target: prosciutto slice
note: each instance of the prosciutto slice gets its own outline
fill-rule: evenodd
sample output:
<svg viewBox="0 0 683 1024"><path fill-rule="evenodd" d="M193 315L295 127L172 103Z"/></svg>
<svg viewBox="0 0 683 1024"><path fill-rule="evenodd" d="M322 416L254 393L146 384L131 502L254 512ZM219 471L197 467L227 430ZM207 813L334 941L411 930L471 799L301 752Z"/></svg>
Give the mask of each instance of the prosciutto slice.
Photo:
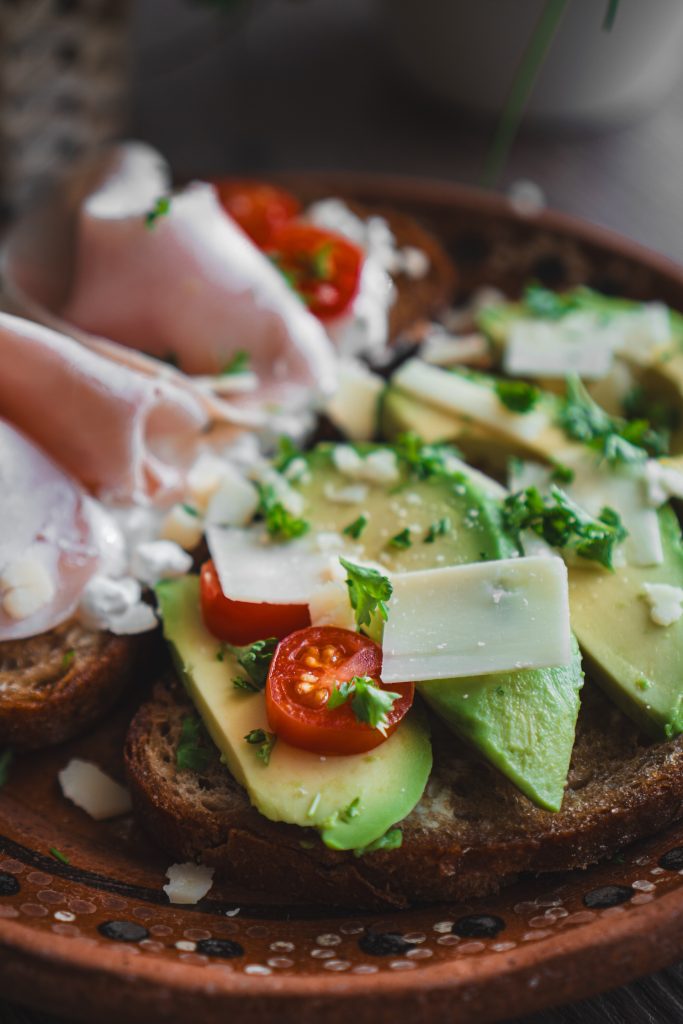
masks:
<svg viewBox="0 0 683 1024"><path fill-rule="evenodd" d="M0 418L0 507L2 523L0 534L0 641L13 640L35 635L50 629L67 619L75 610L84 586L97 569L106 551L106 537L101 530L101 519L93 500L51 460L10 424Z"/></svg>
<svg viewBox="0 0 683 1024"><path fill-rule="evenodd" d="M200 432L208 426L207 412L191 394L164 380L142 375L91 352L75 341L48 328L0 312L0 416L12 423L93 493L112 502L167 500L182 486L184 463L191 457Z"/></svg>
<svg viewBox="0 0 683 1024"><path fill-rule="evenodd" d="M324 328L296 297L277 270L224 211L211 184L194 183L168 200L168 208L150 221L148 215L160 197L168 196L169 188L159 164L145 148L134 146L125 148L116 168L84 201L78 215L75 238L75 268L69 296L57 313L77 329L170 362L192 375L219 375L237 352L246 351L259 382L257 400L309 404L312 396L331 392L335 384L335 356Z"/></svg>

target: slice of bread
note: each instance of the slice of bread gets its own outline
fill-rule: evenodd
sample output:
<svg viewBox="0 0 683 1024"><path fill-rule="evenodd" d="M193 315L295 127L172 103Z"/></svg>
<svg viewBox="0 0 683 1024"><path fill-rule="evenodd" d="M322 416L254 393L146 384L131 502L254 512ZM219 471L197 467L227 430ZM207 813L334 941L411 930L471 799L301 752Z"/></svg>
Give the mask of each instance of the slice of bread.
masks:
<svg viewBox="0 0 683 1024"><path fill-rule="evenodd" d="M87 630L75 621L71 621L34 638L0 643L0 747L9 746L21 749L33 749L63 741L84 731L111 707L130 680L141 642L139 637L119 637L106 632Z"/></svg>
<svg viewBox="0 0 683 1024"><path fill-rule="evenodd" d="M327 850L313 832L267 820L252 808L243 790L226 770L207 735L204 742L214 755L204 772L177 769L176 751L183 718L195 713L186 696L173 684L156 688L153 699L141 707L129 729L125 754L128 778L136 812L147 831L173 858L202 861L254 890L282 897L283 886L292 900L350 909L398 908L425 901L462 900L489 895L522 874L582 868L610 856L635 839L652 834L683 815L683 739L657 744L643 741L629 721L587 683L563 811L555 814L538 809L492 768L434 723L435 768L422 801L402 824L403 848L360 856Z"/></svg>

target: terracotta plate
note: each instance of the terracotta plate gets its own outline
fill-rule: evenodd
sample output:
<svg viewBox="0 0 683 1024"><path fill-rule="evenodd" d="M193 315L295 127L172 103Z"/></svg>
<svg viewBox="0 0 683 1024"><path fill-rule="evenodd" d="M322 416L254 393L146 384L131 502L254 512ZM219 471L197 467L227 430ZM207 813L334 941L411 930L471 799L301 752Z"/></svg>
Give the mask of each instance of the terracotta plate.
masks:
<svg viewBox="0 0 683 1024"><path fill-rule="evenodd" d="M418 1015L420 1021L490 1021L595 993L676 960L683 938L683 825L625 852L621 858L586 872L526 880L500 896L476 904L435 906L384 916L326 916L282 903L276 907L234 883L217 885L196 908L169 907L162 890L167 859L147 843L131 819L96 825L60 798L55 773L75 754L96 760L120 777L122 740L133 705L121 708L97 734L42 754L18 759L0 796L0 985L4 997L82 1019L145 1021L156 1018L181 1022L200 1017L206 1024L239 1017L253 1021L373 1021ZM612 235L551 212L529 220L516 216L504 201L454 186L369 178L292 178L304 195L345 194L367 202L390 203L415 214L435 228L459 264L463 294L485 281L514 291L532 276L555 288L582 282L636 297L657 298L683 309L683 271L669 262Z"/></svg>

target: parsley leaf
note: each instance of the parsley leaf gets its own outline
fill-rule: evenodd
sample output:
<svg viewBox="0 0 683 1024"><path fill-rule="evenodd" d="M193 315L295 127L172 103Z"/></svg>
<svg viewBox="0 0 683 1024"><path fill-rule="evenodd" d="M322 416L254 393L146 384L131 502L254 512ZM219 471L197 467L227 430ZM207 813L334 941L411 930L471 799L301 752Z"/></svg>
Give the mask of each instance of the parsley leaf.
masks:
<svg viewBox="0 0 683 1024"><path fill-rule="evenodd" d="M348 682L342 682L331 693L326 706L329 710L333 710L341 706L351 698L351 707L357 720L368 724L384 735L389 724L388 715L392 708L395 701L400 698L401 694L382 689L370 676L355 676Z"/></svg>
<svg viewBox="0 0 683 1024"><path fill-rule="evenodd" d="M401 848L403 840L402 829L394 827L376 840L365 846L354 850L355 857L361 857L368 853L384 850L391 850Z"/></svg>
<svg viewBox="0 0 683 1024"><path fill-rule="evenodd" d="M220 372L221 376L237 375L249 372L250 368L250 354L245 350L238 350L225 365Z"/></svg>
<svg viewBox="0 0 683 1024"><path fill-rule="evenodd" d="M64 652L63 656L61 660L61 670L66 671L70 667L74 660L76 656L76 651L73 647Z"/></svg>
<svg viewBox="0 0 683 1024"><path fill-rule="evenodd" d="M14 755L12 750L10 748L6 748L0 755L0 789L7 783L9 775L9 770L13 760Z"/></svg>
<svg viewBox="0 0 683 1024"><path fill-rule="evenodd" d="M275 636L265 639L256 641L252 644L239 647L224 643L218 651L218 660L222 660L226 651L236 656L238 663L246 671L246 677L238 677L232 681L235 687L253 692L259 692L264 690L272 658L279 641Z"/></svg>
<svg viewBox="0 0 683 1024"><path fill-rule="evenodd" d="M383 620L387 622L388 612L386 603L391 597L393 590L390 580L375 569L360 566L340 557L340 563L347 572L346 582L349 592L350 603L355 612L356 623L357 627L370 624L373 612L377 611Z"/></svg>
<svg viewBox="0 0 683 1024"><path fill-rule="evenodd" d="M50 854L57 860L66 865L70 864L70 858L55 847L50 847L49 850Z"/></svg>
<svg viewBox="0 0 683 1024"><path fill-rule="evenodd" d="M354 539L358 539L368 523L368 517L363 514L361 514L358 518L343 528L342 533Z"/></svg>
<svg viewBox="0 0 683 1024"><path fill-rule="evenodd" d="M256 756L267 766L270 762L272 752L277 740L277 736L273 733L267 732L262 729L255 729L246 734L244 738L248 744L256 746Z"/></svg>
<svg viewBox="0 0 683 1024"><path fill-rule="evenodd" d="M536 386L521 380L497 379L494 386L495 391L502 404L511 411L522 414L529 412L536 406L541 396L541 390Z"/></svg>
<svg viewBox="0 0 683 1024"><path fill-rule="evenodd" d="M153 229L159 219L169 213L171 204L171 196L162 196L156 199L154 206L145 216L145 225L149 230Z"/></svg>
<svg viewBox="0 0 683 1024"><path fill-rule="evenodd" d="M524 552L519 534L524 530L531 530L552 546L570 551L583 558L597 561L606 568L612 569L614 550L627 534L617 513L609 508L604 508L596 520L577 505L559 488L553 486L549 497L544 497L535 486L508 496L502 503L502 521L505 528L514 539L520 552Z"/></svg>
<svg viewBox="0 0 683 1024"><path fill-rule="evenodd" d="M290 540L301 536L309 530L310 526L309 522L292 514L286 508L278 496L274 487L270 484L258 483L258 488L260 499L257 513L263 517L268 533L273 537L283 541Z"/></svg>
<svg viewBox="0 0 683 1024"><path fill-rule="evenodd" d="M441 518L434 523L431 524L424 539L424 543L434 543L438 537L444 536L452 530L452 523L449 517L446 516Z"/></svg>
<svg viewBox="0 0 683 1024"><path fill-rule="evenodd" d="M388 542L389 546L400 550L404 550L409 548L413 545L409 528L405 528L397 534L392 537Z"/></svg>
<svg viewBox="0 0 683 1024"><path fill-rule="evenodd" d="M180 738L176 752L176 766L182 770L191 770L201 772L207 768L211 760L211 751L200 744L203 730L200 721L196 717L186 716L182 721Z"/></svg>
<svg viewBox="0 0 683 1024"><path fill-rule="evenodd" d="M558 422L568 436L589 446L599 453L610 463L634 462L644 460L648 453L655 455L665 454L668 449L668 436L666 432L653 429L647 419L628 421L618 417L612 417L593 400L577 375L571 375L566 382L566 395L560 407Z"/></svg>

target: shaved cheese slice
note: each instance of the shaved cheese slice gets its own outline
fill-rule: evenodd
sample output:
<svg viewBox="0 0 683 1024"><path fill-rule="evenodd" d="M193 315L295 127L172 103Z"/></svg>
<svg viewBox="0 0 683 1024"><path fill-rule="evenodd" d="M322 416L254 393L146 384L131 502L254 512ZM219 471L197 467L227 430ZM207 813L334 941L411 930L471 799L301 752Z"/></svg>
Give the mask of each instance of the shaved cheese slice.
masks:
<svg viewBox="0 0 683 1024"><path fill-rule="evenodd" d="M382 679L386 683L468 677L525 668L537 668L567 664L571 655L567 570L560 559L531 557L471 564L397 575L392 580L394 590L389 606L389 618L384 630Z"/></svg>
<svg viewBox="0 0 683 1024"><path fill-rule="evenodd" d="M522 414L508 410L491 387L486 384L427 364L418 359L411 359L402 365L393 376L392 381L402 391L431 405L470 419L491 429L525 441L533 440L551 426L551 418L543 408Z"/></svg>
<svg viewBox="0 0 683 1024"><path fill-rule="evenodd" d="M278 604L307 604L313 594L330 576L330 564L335 551L344 551L344 540L341 536L326 534L318 536L311 534L291 541L279 543L271 541L262 527L224 529L210 525L207 529L207 542L223 592L229 599L247 602Z"/></svg>
<svg viewBox="0 0 683 1024"><path fill-rule="evenodd" d="M132 808L130 796L127 789L113 779L94 763L80 759L74 758L58 774L59 782L64 796L96 820L104 820L128 813Z"/></svg>
<svg viewBox="0 0 683 1024"><path fill-rule="evenodd" d="M615 344L612 331L604 326L594 314L575 313L554 322L522 319L512 324L504 356L504 369L510 376L539 377L564 377L575 372L586 380L599 380L608 375L612 367Z"/></svg>

